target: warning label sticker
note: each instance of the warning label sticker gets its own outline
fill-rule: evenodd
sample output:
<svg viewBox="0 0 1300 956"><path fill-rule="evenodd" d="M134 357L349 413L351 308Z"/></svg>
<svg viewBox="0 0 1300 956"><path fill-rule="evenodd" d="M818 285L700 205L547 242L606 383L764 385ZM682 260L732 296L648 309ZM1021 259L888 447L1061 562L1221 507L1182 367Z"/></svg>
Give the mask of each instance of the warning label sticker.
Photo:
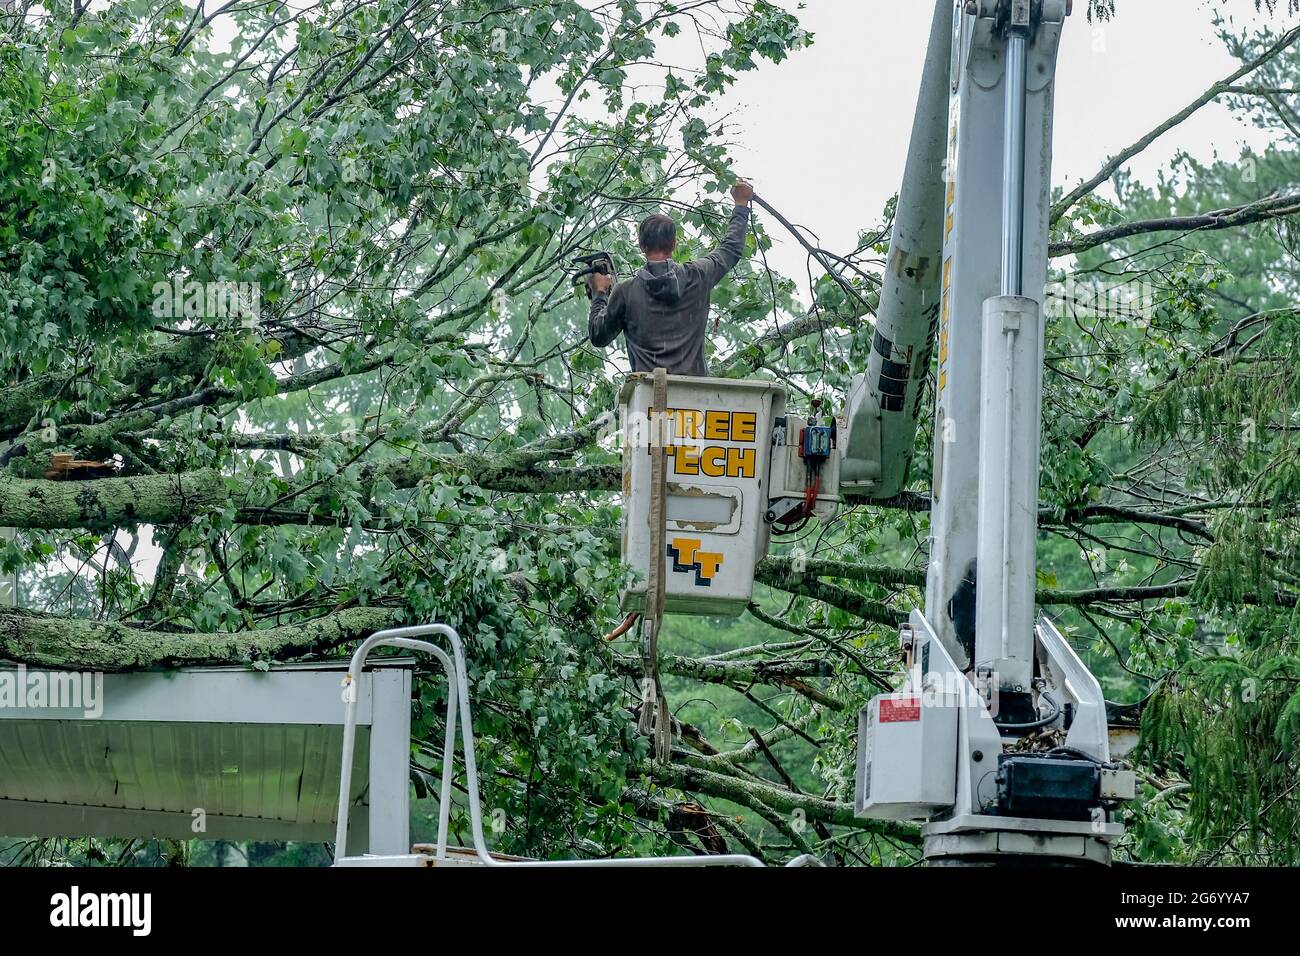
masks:
<svg viewBox="0 0 1300 956"><path fill-rule="evenodd" d="M902 722L919 721L920 715L921 702L919 697L907 697L903 698L886 698L881 700L879 710L879 719L881 723L890 722Z"/></svg>

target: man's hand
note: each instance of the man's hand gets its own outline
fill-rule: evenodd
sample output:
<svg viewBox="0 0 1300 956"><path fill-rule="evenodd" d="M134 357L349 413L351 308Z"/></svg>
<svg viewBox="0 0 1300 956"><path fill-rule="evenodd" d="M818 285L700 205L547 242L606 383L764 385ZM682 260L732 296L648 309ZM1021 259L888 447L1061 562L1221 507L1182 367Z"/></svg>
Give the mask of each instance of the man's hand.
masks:
<svg viewBox="0 0 1300 956"><path fill-rule="evenodd" d="M613 281L610 275L602 273L592 273L588 278L593 295L608 293L612 287Z"/></svg>
<svg viewBox="0 0 1300 956"><path fill-rule="evenodd" d="M741 207L748 206L754 194L754 190L752 184L744 180L740 180L732 187L731 194L734 202L736 206Z"/></svg>

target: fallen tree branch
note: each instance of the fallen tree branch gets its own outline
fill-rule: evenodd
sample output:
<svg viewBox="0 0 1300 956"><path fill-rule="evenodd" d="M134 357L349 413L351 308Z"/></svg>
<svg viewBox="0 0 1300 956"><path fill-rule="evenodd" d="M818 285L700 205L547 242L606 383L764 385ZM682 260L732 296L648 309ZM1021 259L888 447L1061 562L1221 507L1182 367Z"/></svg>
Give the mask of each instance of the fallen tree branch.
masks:
<svg viewBox="0 0 1300 956"><path fill-rule="evenodd" d="M755 580L792 594L818 600L868 621L896 628L908 618L905 612L897 611L878 601L874 601L846 588L824 582L809 575L795 576L783 570L768 566L766 560L759 564L755 574Z"/></svg>
<svg viewBox="0 0 1300 956"><path fill-rule="evenodd" d="M236 522L250 524L328 524L349 519L344 513L316 509L325 496L321 487L302 487L284 494L274 507L256 504L250 499L253 477L225 476L215 469L207 468L171 475L143 475L85 480L61 481L0 476L0 526L38 530L131 528L143 524L163 525L192 521L196 515L229 507L236 509ZM409 488L434 475L468 475L483 490L516 493L539 494L618 489L621 482L621 465L605 465L571 468L542 467L504 453L500 455L465 454L387 461L372 468L363 479L363 486L386 480L396 488Z"/></svg>
<svg viewBox="0 0 1300 956"><path fill-rule="evenodd" d="M0 608L0 657L42 667L113 672L151 668L261 660L275 660L321 652L361 638L393 623L396 614L392 609L372 607L345 608L319 618L274 627L222 633L182 633L150 630L119 624L66 617L10 607Z"/></svg>
<svg viewBox="0 0 1300 956"><path fill-rule="evenodd" d="M696 767L676 762L668 765L649 763L642 766L642 772L661 784L693 792L703 793L746 805L755 798L776 811L788 814L800 809L808 819L816 819L831 824L884 835L912 844L920 844L919 828L911 824L862 818L855 815L852 804L836 802Z"/></svg>
<svg viewBox="0 0 1300 956"><path fill-rule="evenodd" d="M801 680L806 677L829 677L834 675L834 669L823 659L773 660L749 662L718 661L670 655L660 655L660 668L662 672L703 682L742 688L747 688L755 684L787 687L815 702L835 710L842 710L844 705ZM625 674L640 677L643 666L639 658L617 657L614 662L617 669Z"/></svg>

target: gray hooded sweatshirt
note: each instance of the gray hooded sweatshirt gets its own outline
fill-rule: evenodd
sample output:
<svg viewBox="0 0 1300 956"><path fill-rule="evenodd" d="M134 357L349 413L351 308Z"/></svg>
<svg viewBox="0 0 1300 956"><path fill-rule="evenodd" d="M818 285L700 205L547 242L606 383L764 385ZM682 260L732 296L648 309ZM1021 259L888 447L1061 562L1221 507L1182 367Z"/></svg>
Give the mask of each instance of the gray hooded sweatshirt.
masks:
<svg viewBox="0 0 1300 956"><path fill-rule="evenodd" d="M724 239L716 249L703 258L682 264L670 261L647 263L633 278L616 285L610 293L594 296L589 317L589 333L592 344L603 349L623 333L632 371L652 371L659 366L676 375L709 376L704 356L704 343L712 289L736 264L742 255L749 218L749 206L737 206L732 213Z"/></svg>

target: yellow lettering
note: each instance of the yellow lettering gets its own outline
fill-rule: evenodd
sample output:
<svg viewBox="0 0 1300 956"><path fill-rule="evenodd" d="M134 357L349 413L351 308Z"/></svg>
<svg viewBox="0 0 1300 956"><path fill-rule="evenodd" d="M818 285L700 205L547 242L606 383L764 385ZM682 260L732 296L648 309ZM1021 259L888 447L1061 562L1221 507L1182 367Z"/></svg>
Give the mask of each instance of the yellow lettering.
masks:
<svg viewBox="0 0 1300 956"><path fill-rule="evenodd" d="M727 458L727 477L754 477L756 468L756 450L752 448L741 449L737 448L726 448Z"/></svg>
<svg viewBox="0 0 1300 956"><path fill-rule="evenodd" d="M731 418L731 437L733 441L746 442L752 442L756 440L757 414L752 412L734 412Z"/></svg>
<svg viewBox="0 0 1300 956"><path fill-rule="evenodd" d="M705 449L701 454L700 469L705 476L717 478L726 476L727 449L719 446L714 446Z"/></svg>
<svg viewBox="0 0 1300 956"><path fill-rule="evenodd" d="M703 419L703 413L696 409L680 409L675 411L678 429L678 437L689 438L697 438L701 436Z"/></svg>
<svg viewBox="0 0 1300 956"><path fill-rule="evenodd" d="M676 474L685 475L699 475L699 451L686 446L680 446L676 449L674 470Z"/></svg>
<svg viewBox="0 0 1300 956"><path fill-rule="evenodd" d="M701 539L692 539L674 538L672 542L673 549L677 552L674 563L679 566L693 566L696 562L696 556L702 544Z"/></svg>
<svg viewBox="0 0 1300 956"><path fill-rule="evenodd" d="M730 415L727 411L710 410L705 413L705 432L704 437L711 440L728 440L730 436Z"/></svg>
<svg viewBox="0 0 1300 956"><path fill-rule="evenodd" d="M945 260L943 267L943 290L941 302L941 322L939 358L940 366L940 391L946 378L943 368L947 363L949 354L949 328L951 275L953 264L953 260L951 256ZM948 223L952 224L950 215Z"/></svg>
<svg viewBox="0 0 1300 956"><path fill-rule="evenodd" d="M723 561L723 555L719 553L698 552L693 563L698 563L700 577L706 580L711 580L718 572Z"/></svg>

